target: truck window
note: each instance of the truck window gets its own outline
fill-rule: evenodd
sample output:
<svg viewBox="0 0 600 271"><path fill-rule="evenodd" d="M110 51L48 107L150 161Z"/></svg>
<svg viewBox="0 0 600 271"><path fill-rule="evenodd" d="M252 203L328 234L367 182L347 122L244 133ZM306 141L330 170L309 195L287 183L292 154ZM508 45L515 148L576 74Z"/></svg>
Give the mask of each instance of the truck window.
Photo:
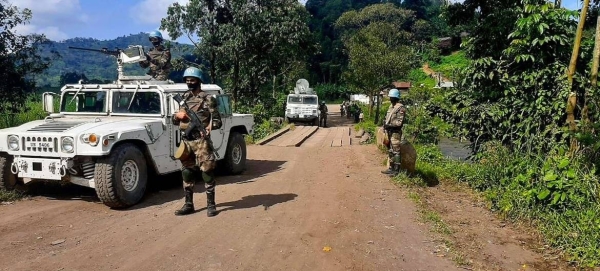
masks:
<svg viewBox="0 0 600 271"><path fill-rule="evenodd" d="M288 99L288 103L291 104L298 104L302 103L302 98L298 96L289 96Z"/></svg>
<svg viewBox="0 0 600 271"><path fill-rule="evenodd" d="M229 116L232 114L231 110L230 101L230 97L227 95L219 95L221 96L217 96L218 108L219 114L220 112L221 116Z"/></svg>
<svg viewBox="0 0 600 271"><path fill-rule="evenodd" d="M315 105L319 102L318 101L317 97L304 97L303 105L304 104L308 104Z"/></svg>
<svg viewBox="0 0 600 271"><path fill-rule="evenodd" d="M106 112L106 91L78 91L74 90L72 91L68 91L63 94L61 104L61 112L73 113L76 112L84 112L91 113L95 112L100 113Z"/></svg>
<svg viewBox="0 0 600 271"><path fill-rule="evenodd" d="M114 91L113 94L112 105L112 109L113 113L145 114L161 114L161 103L160 96L158 92L143 92L139 91L134 95L134 91Z"/></svg>

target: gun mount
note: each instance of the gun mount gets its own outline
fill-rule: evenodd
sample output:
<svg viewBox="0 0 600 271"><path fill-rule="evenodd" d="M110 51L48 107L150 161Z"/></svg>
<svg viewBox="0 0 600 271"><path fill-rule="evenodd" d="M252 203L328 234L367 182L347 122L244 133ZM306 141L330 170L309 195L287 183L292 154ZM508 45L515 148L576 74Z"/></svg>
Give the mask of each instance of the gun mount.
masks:
<svg viewBox="0 0 600 271"><path fill-rule="evenodd" d="M146 54L144 51L143 46L139 45L130 45L128 48L124 49L115 48L115 50L108 50L108 48L97 49L87 48L74 47L70 46L67 48L71 49L89 51L98 52L116 57L117 59L117 63L118 81L120 82L123 80L149 80L152 78L148 76L123 76L123 64L136 63L146 60Z"/></svg>

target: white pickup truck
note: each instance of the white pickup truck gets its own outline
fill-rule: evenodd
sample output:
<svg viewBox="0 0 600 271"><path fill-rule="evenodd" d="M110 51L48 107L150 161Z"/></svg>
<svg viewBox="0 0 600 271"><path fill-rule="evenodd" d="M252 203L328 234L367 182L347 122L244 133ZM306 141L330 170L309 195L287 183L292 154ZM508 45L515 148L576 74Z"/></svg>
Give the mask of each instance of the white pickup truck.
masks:
<svg viewBox="0 0 600 271"><path fill-rule="evenodd" d="M182 83L124 78L112 84L70 84L63 87L60 94L43 93L43 107L50 115L43 120L29 122L19 126L0 130L0 188L9 189L38 180L46 180L67 182L95 189L100 200L109 207L122 208L134 205L142 199L150 177L181 170L181 163L173 157L181 141L181 134L177 126L172 124L171 116L178 111L179 105L173 100L173 94L187 92L187 85ZM245 135L252 133L254 115L232 113L229 96L216 84L203 84L202 89L216 97L223 124L221 128L212 130L211 136L219 162L219 166L234 174L239 174L245 169L246 155ZM54 96L60 97L60 113L54 113Z"/></svg>

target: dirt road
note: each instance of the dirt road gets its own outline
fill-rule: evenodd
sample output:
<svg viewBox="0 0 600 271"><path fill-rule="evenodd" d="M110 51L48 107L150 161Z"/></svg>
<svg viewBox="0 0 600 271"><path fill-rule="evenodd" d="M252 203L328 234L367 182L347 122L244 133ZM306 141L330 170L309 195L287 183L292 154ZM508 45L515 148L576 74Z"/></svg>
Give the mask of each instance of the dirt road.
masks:
<svg viewBox="0 0 600 271"><path fill-rule="evenodd" d="M416 207L404 191L391 183L389 178L381 175L383 155L373 146L347 145L336 147L324 147L316 141L327 139L328 128L321 128L300 147L248 146L248 171L241 175L219 177L216 192L217 207L220 212L216 217L206 218L204 189L198 184L194 200L198 213L183 217L176 217L172 213L182 205L183 192L179 182L171 180L172 185L150 192L141 204L126 210L111 210L97 200L92 191L77 189L52 195L44 194L22 201L0 207L0 270L278 270L463 270L447 257L434 253L436 246L429 233L428 227L417 220ZM329 125L340 126L342 120L335 114L340 106L331 106ZM508 270L517 270L523 263L523 259L512 261L508 254ZM169 182L169 177L162 182Z"/></svg>

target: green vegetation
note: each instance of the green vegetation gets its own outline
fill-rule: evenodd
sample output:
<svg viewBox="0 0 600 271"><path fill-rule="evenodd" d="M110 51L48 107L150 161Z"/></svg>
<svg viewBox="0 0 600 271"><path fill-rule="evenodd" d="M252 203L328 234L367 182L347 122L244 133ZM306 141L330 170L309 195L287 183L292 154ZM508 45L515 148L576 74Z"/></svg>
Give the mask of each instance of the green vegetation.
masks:
<svg viewBox="0 0 600 271"><path fill-rule="evenodd" d="M444 158L437 146L429 144L416 144L418 156L416 176L412 177L402 174L394 178L398 183L426 187L428 183L447 182L462 182L481 192L489 202L491 209L506 218L515 221L527 221L538 228L543 235L545 243L565 251L568 260L581 266L598 266L600 255L599 245L597 241L600 236L600 218L599 197L600 179L593 168L586 165L585 161L570 159L561 148L546 155L526 155L511 153L508 149L497 142L490 142L485 144L484 150L475 162L463 162Z"/></svg>
<svg viewBox="0 0 600 271"><path fill-rule="evenodd" d="M440 61L436 63L430 63L430 67L436 72L440 72L446 77L450 79L454 78L458 73L466 68L469 64L469 60L466 56L464 51L457 51L447 56L441 56Z"/></svg>
<svg viewBox="0 0 600 271"><path fill-rule="evenodd" d="M580 266L600 266L600 217L598 161L600 146L598 85L591 85L590 71L593 42L593 23L598 13L597 2L588 16L573 86L567 83L565 73L571 58L578 13L554 6L553 2L541 0L466 1L445 6L438 0L375 1L371 0L322 1L308 0L305 8L294 0L256 1L234 0L211 5L206 1L192 1L185 5L172 4L161 24L172 38L189 35L200 37L194 46L170 44L178 68L171 75L177 82L184 65L198 65L234 97L235 111L254 114L256 122L255 132L248 140L252 142L282 128L270 122L270 117L283 117L286 96L299 78L307 78L322 100L336 103L354 93L373 95L389 88L392 81L411 81L413 86L400 100L408 107L404 136L416 145L419 155L417 176L397 176L396 182L422 186L436 181L465 183L486 197L492 209L508 219L528 221L539 229L548 244L563 250L568 260ZM114 58L98 53L68 50L67 46L110 49L134 44L149 45L146 34L138 34L107 41L78 38L58 43L46 41L43 36L11 36L12 40L2 40L0 56L0 113L0 127L7 127L43 117L39 100L31 98L35 83L48 89L83 78L97 82L117 78ZM439 137L462 137L468 139L475 155L469 163L444 159L435 145ZM32 17L28 10L0 9L0 26L6 26L9 32L17 25L26 23ZM373 105L362 107L366 118L356 126L374 135L390 104L385 101L379 109L379 122L375 123L376 110ZM571 91L582 97L576 109L578 131L567 131L565 123L566 100ZM435 80L421 70L423 63L459 83L455 89L434 89ZM436 214L423 212L424 218L435 223L440 232L447 233ZM132 65L125 70L138 75L145 71ZM568 152L569 142L575 139L581 144ZM0 191L0 197L9 199L14 196Z"/></svg>

